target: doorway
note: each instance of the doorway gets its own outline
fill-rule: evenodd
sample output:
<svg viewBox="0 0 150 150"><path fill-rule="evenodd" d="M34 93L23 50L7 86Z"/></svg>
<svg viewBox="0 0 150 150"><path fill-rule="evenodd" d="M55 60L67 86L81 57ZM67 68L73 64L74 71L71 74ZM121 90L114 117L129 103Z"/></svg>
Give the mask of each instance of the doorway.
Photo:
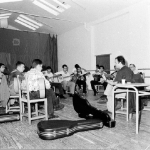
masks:
<svg viewBox="0 0 150 150"><path fill-rule="evenodd" d="M105 69L108 74L110 73L109 69L110 71L110 54L106 54L104 55L97 55L96 58L96 64L97 64L101 66L101 65L104 66Z"/></svg>

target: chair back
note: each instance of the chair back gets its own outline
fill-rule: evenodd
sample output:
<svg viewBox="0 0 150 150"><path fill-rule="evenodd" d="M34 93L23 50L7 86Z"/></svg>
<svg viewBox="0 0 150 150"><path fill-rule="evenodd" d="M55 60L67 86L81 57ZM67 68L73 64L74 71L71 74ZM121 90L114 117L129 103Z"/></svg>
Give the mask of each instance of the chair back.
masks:
<svg viewBox="0 0 150 150"><path fill-rule="evenodd" d="M16 81L17 79L18 88L19 98L21 98L21 83L19 79L19 75L17 75Z"/></svg>
<svg viewBox="0 0 150 150"><path fill-rule="evenodd" d="M41 79L38 79L39 86L40 98L45 98L45 82L43 78L39 78Z"/></svg>
<svg viewBox="0 0 150 150"><path fill-rule="evenodd" d="M19 78L17 79L18 78L14 78L14 90L16 94L19 94L19 81L18 83Z"/></svg>
<svg viewBox="0 0 150 150"><path fill-rule="evenodd" d="M21 96L21 90L24 94L24 92L27 93L27 99L29 100L30 99L29 92L29 86L28 77L27 75L25 79L26 89L22 89L21 86L20 79L19 81L19 76L17 76L18 88L19 95ZM38 81L40 96L40 98L45 98L45 82L43 78L39 78Z"/></svg>

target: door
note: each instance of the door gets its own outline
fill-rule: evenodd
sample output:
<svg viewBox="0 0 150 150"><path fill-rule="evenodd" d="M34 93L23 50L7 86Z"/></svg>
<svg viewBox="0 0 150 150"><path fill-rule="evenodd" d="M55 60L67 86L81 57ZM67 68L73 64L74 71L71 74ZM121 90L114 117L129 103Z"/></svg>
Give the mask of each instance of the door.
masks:
<svg viewBox="0 0 150 150"><path fill-rule="evenodd" d="M107 55L97 55L96 58L96 64L101 65L99 66L104 66L105 69L107 73L109 73L111 72L106 70L110 70L110 54L105 54Z"/></svg>

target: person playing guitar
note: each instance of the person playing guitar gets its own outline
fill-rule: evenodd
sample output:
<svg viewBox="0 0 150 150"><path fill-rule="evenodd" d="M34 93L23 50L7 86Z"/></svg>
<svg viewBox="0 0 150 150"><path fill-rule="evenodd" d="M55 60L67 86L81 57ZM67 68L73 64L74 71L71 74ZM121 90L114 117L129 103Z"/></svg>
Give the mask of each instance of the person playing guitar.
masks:
<svg viewBox="0 0 150 150"><path fill-rule="evenodd" d="M97 90L96 92L95 85L103 85L104 87L104 91L106 89L107 83L105 82L102 81L104 80L101 81L102 76L107 74L104 70L104 66L102 66L96 65L96 70L94 74L93 73L94 80L91 81L91 86L94 92L94 96L96 96Z"/></svg>
<svg viewBox="0 0 150 150"><path fill-rule="evenodd" d="M83 87L83 94L86 94L87 93L86 88L86 75L89 73L83 73L80 66L77 68L77 72L74 76L76 77L76 84L79 88L80 90L81 88L81 84Z"/></svg>
<svg viewBox="0 0 150 150"><path fill-rule="evenodd" d="M64 65L62 65L63 70L59 72L55 73L55 75L61 74L63 76L59 77L59 79L62 85L65 92L66 92L67 88L68 86L70 90L70 96L72 97L74 94L75 87L75 83L71 81L72 79L72 75L70 75L70 73L68 71L68 67L65 63Z"/></svg>
<svg viewBox="0 0 150 150"><path fill-rule="evenodd" d="M60 95L58 96L61 98L67 99L66 98L66 96L65 98L63 88L61 83L55 81L55 78L57 78L61 75L57 74L59 75L54 75L53 72L52 68L49 66L47 66L45 71L43 71L43 73L45 77L50 83L53 88L54 86L56 90L55 93ZM58 90L58 94L57 92Z"/></svg>
<svg viewBox="0 0 150 150"><path fill-rule="evenodd" d="M54 118L58 118L58 116L54 115L54 109L59 108L59 109L63 109L64 107L64 105L60 103L57 103L57 106L56 103L57 102L59 102L58 98L55 94L51 88L51 86L48 80L47 80L42 72L42 61L39 59L34 59L32 62L32 68L25 74L25 78L26 77L28 78L29 94L31 100L34 99L39 99L40 97L40 84L39 79L44 79L45 83L45 96L47 99L47 107L49 118L50 119ZM26 89L26 84L24 84L24 88L22 89ZM23 88L23 81L21 85Z"/></svg>

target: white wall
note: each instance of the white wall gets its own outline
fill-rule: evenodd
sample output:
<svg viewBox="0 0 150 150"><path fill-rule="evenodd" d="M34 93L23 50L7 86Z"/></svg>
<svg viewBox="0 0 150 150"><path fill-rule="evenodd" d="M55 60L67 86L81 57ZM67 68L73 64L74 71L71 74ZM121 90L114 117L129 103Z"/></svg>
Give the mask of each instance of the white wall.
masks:
<svg viewBox="0 0 150 150"><path fill-rule="evenodd" d="M67 64L69 68L70 73L71 72L75 64L79 64L82 67L86 69L88 69L91 63L90 56L91 45L90 38L90 32L83 27L85 26L82 26L64 34L58 36L58 62L59 70L63 69L60 67L64 64Z"/></svg>
<svg viewBox="0 0 150 150"><path fill-rule="evenodd" d="M110 57L110 63L111 69L113 69L115 57L119 55L123 55L129 63L133 63L139 68L150 68L150 27L150 4L149 0L143 0L143 1L135 4L125 9L90 23L91 27L88 32L83 26L70 31L58 36L58 60L59 70L61 70L61 66L66 63L69 67L69 73L76 63L77 63L86 69L95 69L96 58L95 55L107 54L111 54ZM150 76L150 71L143 71L148 75ZM88 84L91 79L91 77L89 77ZM150 79L145 81L150 82Z"/></svg>
<svg viewBox="0 0 150 150"><path fill-rule="evenodd" d="M96 21L94 25L93 23L94 30L93 34L94 40L94 47L95 55L108 54L112 53L111 54L110 61L111 69L113 69L115 57L119 55L123 55L129 64L131 63L135 64L138 68L150 68L150 44L149 46L150 36L149 32L150 26L150 21L149 4L146 0L131 6L126 9L101 19L102 20ZM146 73L146 75L150 75L150 70L148 71L142 71ZM148 81L150 80L145 79Z"/></svg>

